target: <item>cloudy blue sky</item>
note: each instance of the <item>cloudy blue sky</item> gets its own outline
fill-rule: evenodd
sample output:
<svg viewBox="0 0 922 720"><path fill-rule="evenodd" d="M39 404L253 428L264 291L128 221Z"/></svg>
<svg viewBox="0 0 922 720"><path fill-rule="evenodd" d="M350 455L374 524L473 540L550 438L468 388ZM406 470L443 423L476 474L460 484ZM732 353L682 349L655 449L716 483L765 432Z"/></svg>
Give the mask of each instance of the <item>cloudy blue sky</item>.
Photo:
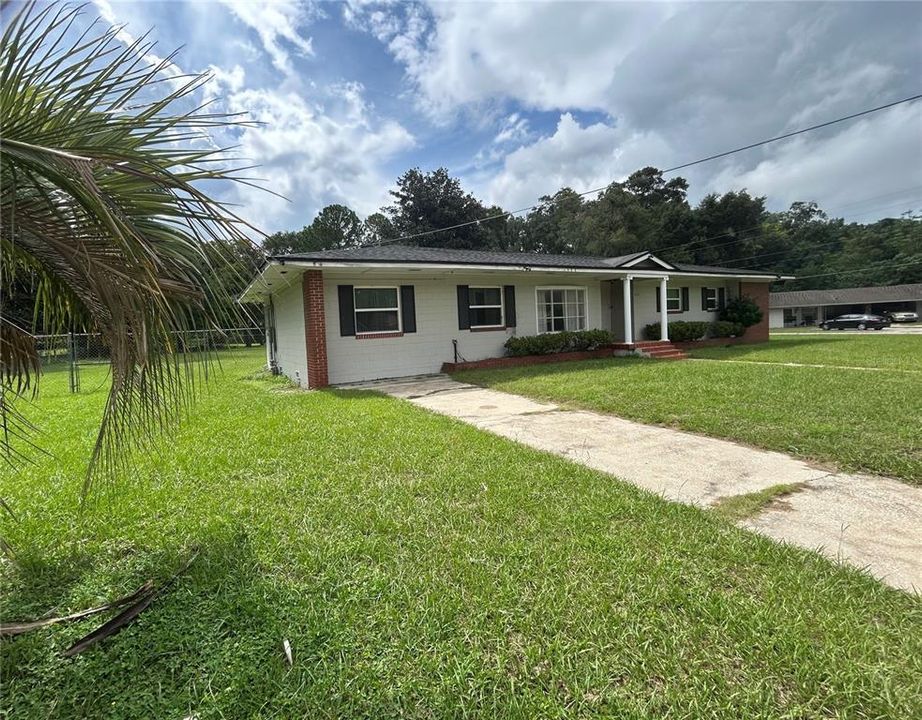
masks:
<svg viewBox="0 0 922 720"><path fill-rule="evenodd" d="M182 45L175 71L210 71L214 78L202 92L224 110L246 111L264 124L234 133L239 152L261 166L257 174L289 201L239 187L226 191L246 218L266 231L301 227L326 203L345 203L365 216L385 203L395 178L407 168L445 166L482 200L516 210L565 185L581 191L609 183L644 165L666 167L922 91L922 3L753 4L593 3L321 3L251 0L143 2L94 1L87 12L126 25L125 40L151 29L160 55ZM922 103L915 102L845 125L688 170L694 201L707 192L743 188L768 196L771 208L783 208L796 199L812 200L857 222L922 207Z"/></svg>

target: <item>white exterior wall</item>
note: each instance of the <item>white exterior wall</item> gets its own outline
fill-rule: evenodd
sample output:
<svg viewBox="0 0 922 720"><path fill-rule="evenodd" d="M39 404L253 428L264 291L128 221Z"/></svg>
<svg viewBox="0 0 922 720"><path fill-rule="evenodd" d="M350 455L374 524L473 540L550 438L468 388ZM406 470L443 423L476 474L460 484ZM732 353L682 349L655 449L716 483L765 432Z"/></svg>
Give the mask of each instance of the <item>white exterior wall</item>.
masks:
<svg viewBox="0 0 922 720"><path fill-rule="evenodd" d="M276 359L281 372L302 387L307 387L307 363L303 292L301 278L297 277L290 286L274 295L273 300L275 316L277 348Z"/></svg>
<svg viewBox="0 0 922 720"><path fill-rule="evenodd" d="M537 335L536 288L541 287L582 287L586 288L587 328L605 328L599 281L572 274L503 275L499 274L482 275L459 273L439 276L421 273L409 273L387 277L324 272L324 288L329 382L335 384L439 372L443 363L454 361L452 340L457 340L459 356L468 361L504 356L504 342L511 336ZM399 337L361 338L340 335L338 285L414 285L417 331ZM457 285L479 286L516 285L516 328L480 331L458 329Z"/></svg>
<svg viewBox="0 0 922 720"><path fill-rule="evenodd" d="M784 310L781 308L772 308L769 313L769 326L771 329L776 328L784 328Z"/></svg>
<svg viewBox="0 0 922 720"><path fill-rule="evenodd" d="M715 322L718 318L718 312L702 310L701 291L702 287L717 288L724 288L727 302L738 292L738 280L727 281L721 278L710 278L704 279L681 277L670 277L668 284L669 289L689 287L689 307L688 311L668 313L668 322L681 321L696 321ZM646 325L660 322L661 318L656 306L656 299L659 288L659 280L639 280L635 278L632 283L634 306L633 322L634 338L635 342L644 341L643 330Z"/></svg>

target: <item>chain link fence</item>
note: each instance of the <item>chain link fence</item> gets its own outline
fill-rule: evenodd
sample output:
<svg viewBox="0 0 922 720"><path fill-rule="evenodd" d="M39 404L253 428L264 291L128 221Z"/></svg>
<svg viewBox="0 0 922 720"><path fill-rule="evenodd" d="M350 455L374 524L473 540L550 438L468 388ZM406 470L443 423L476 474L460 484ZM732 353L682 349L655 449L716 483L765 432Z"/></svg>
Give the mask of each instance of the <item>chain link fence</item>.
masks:
<svg viewBox="0 0 922 720"><path fill-rule="evenodd" d="M80 391L80 366L107 364L109 360L109 351L100 334L90 333L70 333L68 334L36 335L36 343L43 370L67 370L69 375L69 387L72 394ZM176 348L182 353L223 351L263 346L265 342L265 331L257 327L192 331L176 333Z"/></svg>

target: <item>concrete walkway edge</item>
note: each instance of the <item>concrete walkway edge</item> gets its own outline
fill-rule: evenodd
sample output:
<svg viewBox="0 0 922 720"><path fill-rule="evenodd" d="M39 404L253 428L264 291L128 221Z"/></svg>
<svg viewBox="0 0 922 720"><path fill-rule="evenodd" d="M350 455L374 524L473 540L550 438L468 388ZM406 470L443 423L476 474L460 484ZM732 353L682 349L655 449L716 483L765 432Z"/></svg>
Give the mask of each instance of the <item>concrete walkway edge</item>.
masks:
<svg viewBox="0 0 922 720"><path fill-rule="evenodd" d="M443 375L359 384L348 387L376 390L537 449L548 451L678 502L708 507L725 497L755 492L778 484L803 483L804 490L775 501L757 515L739 525L772 538L812 550L865 570L888 585L912 592L922 591L922 490L890 478L858 474L832 473L782 453L755 449L729 441L633 422L619 417L581 410L567 410L516 395L464 384Z"/></svg>

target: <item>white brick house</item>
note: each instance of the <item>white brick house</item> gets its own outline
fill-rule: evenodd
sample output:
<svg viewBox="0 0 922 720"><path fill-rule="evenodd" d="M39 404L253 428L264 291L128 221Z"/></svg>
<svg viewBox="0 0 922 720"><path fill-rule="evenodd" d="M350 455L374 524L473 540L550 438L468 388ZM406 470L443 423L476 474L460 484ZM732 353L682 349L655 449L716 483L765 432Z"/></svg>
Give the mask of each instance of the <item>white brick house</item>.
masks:
<svg viewBox="0 0 922 720"><path fill-rule="evenodd" d="M580 329L606 329L629 346L641 340L644 325L661 322L663 340L668 338L668 320L716 320L719 307L729 298L745 294L763 305L764 322L750 329L750 340L767 340L768 285L779 277L771 273L726 268L670 264L646 251L616 258L474 251L383 245L271 257L240 299L263 303L266 313L268 362L302 386L311 387L439 372L444 363L502 357L507 337Z"/></svg>

